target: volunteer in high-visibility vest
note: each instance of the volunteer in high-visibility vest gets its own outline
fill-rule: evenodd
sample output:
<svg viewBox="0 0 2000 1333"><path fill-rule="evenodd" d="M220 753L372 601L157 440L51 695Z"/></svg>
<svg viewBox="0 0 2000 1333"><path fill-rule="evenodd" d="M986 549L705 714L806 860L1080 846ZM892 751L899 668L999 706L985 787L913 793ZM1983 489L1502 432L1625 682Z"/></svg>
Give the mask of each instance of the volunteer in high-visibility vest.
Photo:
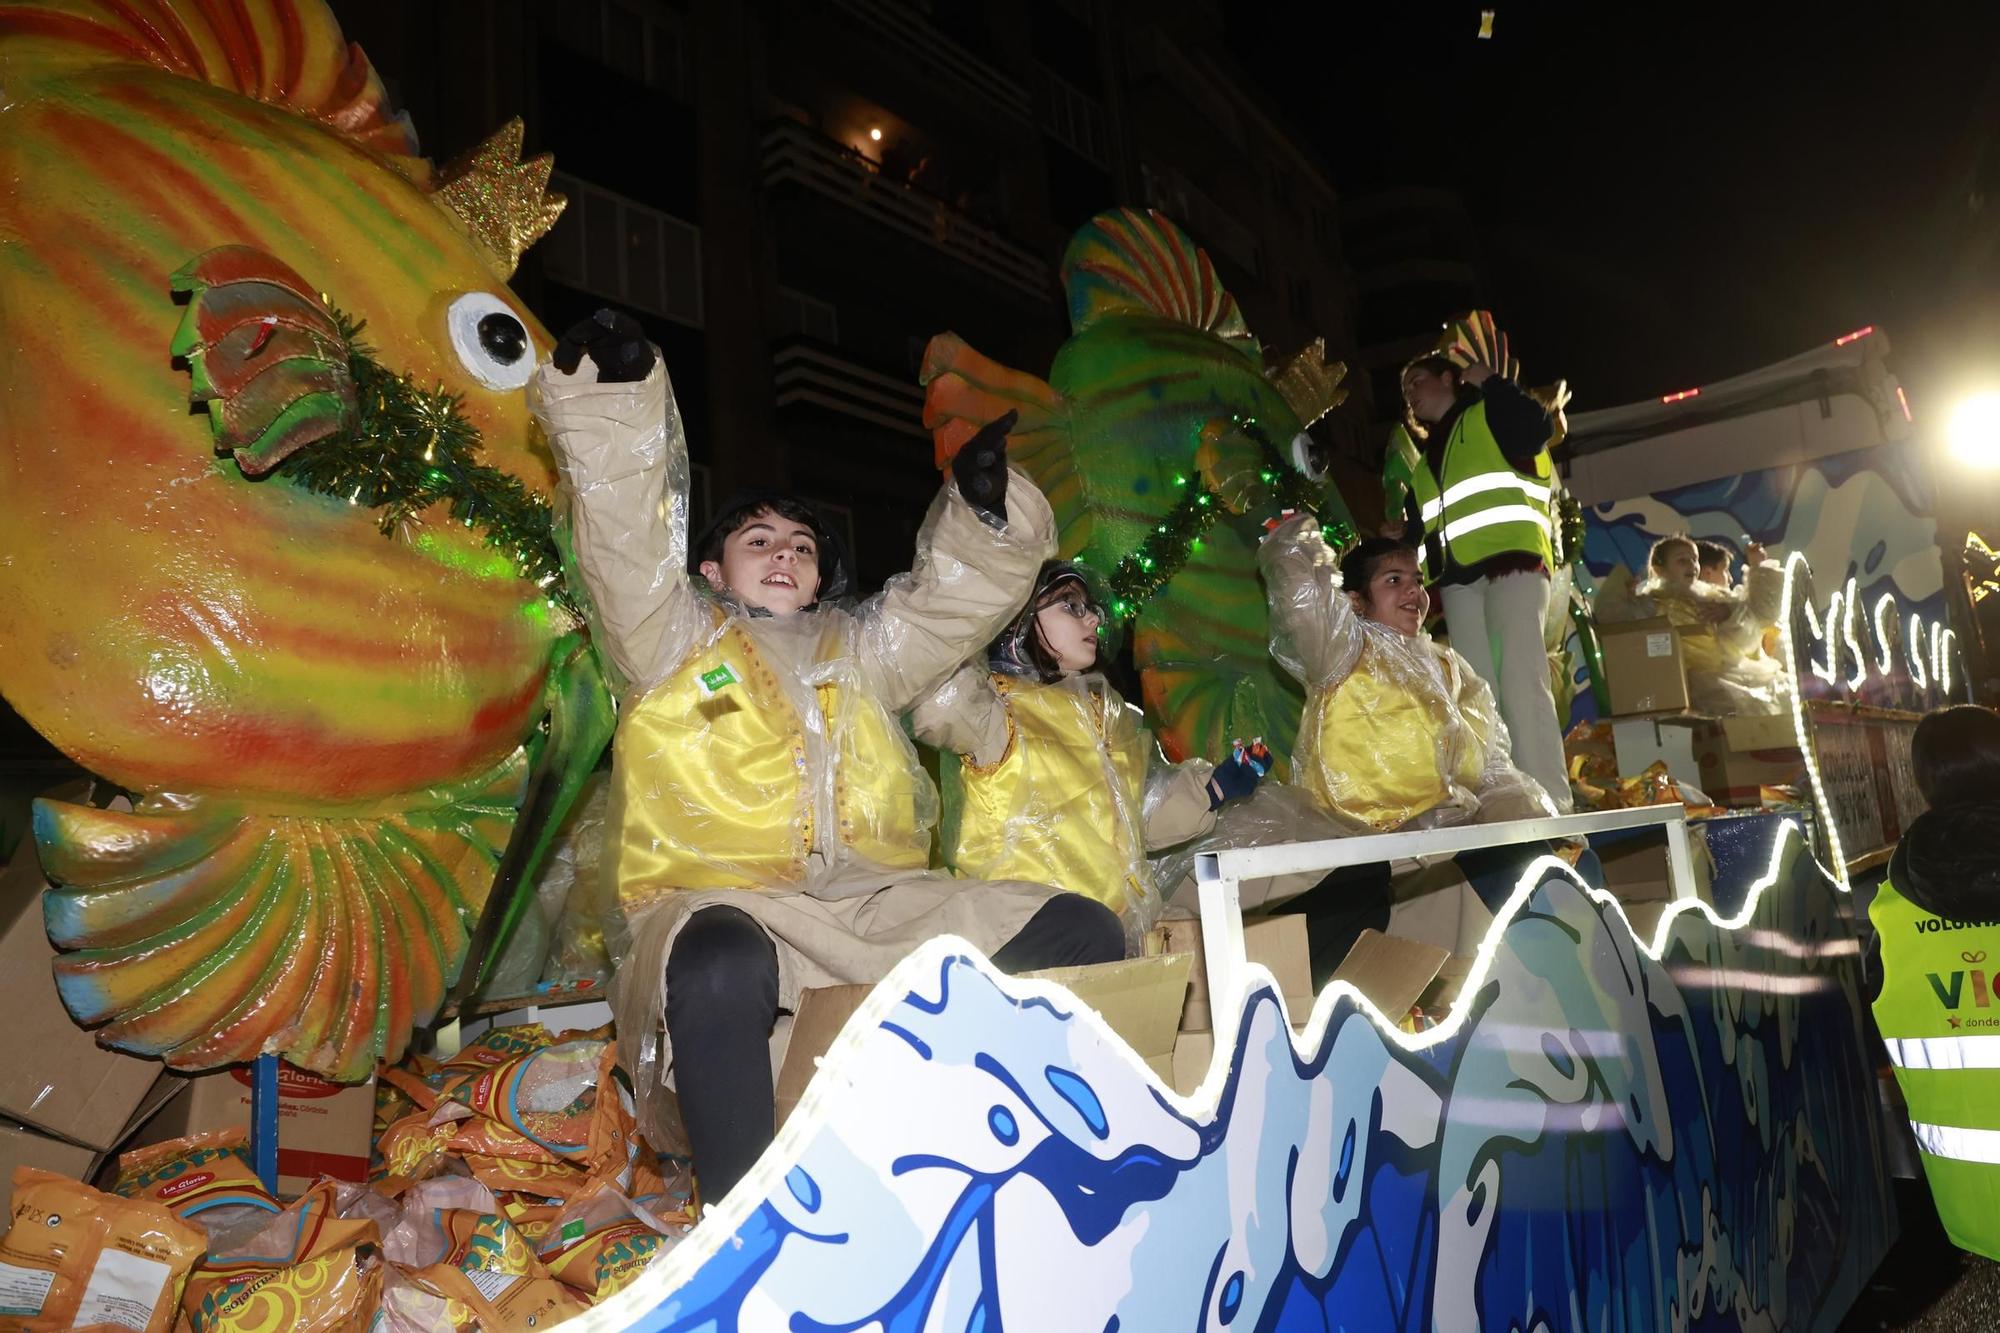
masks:
<svg viewBox="0 0 2000 1333"><path fill-rule="evenodd" d="M1553 424L1544 406L1507 378L1478 362L1462 367L1440 354L1414 360L1404 371L1402 384L1411 423L1423 431L1422 449L1392 450L1388 470L1404 480L1385 475L1385 496L1403 495L1402 523L1391 520L1392 533L1425 547L1425 574L1439 590L1453 646L1492 687L1511 736L1515 763L1538 780L1564 812L1571 801L1544 640L1544 625L1554 568L1553 470L1548 448Z"/></svg>
<svg viewBox="0 0 2000 1333"><path fill-rule="evenodd" d="M1880 945L1883 987L1872 1007L1905 1098L1939 1216L1952 1242L1969 1251L2000 1260L2000 1000L1994 984L2000 971L2000 714L1970 704L1931 712L1919 723L1912 740L1912 773L1930 808L1904 834L1869 911Z"/></svg>

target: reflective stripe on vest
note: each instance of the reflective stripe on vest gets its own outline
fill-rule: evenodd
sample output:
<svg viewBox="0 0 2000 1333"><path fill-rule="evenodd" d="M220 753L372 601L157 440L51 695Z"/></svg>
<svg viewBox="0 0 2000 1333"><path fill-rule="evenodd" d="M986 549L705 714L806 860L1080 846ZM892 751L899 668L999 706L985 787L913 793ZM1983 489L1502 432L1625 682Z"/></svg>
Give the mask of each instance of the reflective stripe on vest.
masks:
<svg viewBox="0 0 2000 1333"><path fill-rule="evenodd" d="M1498 506L1478 511L1462 518L1447 520L1443 526L1443 534L1447 542L1455 541L1473 532L1503 523L1523 523L1535 525L1545 535L1551 532L1551 523L1548 513L1524 504Z"/></svg>
<svg viewBox="0 0 2000 1333"><path fill-rule="evenodd" d="M2000 1069L2000 1034L1958 1037L1903 1038L1884 1037L1892 1063L1899 1068L1938 1070L1979 1069Z"/></svg>
<svg viewBox="0 0 2000 1333"><path fill-rule="evenodd" d="M1454 564L1470 568L1504 553L1532 554L1553 565L1553 523L1549 515L1554 481L1547 449L1539 451L1532 467L1524 470L1512 466L1486 423L1484 402L1471 404L1459 415L1443 453L1442 474L1437 477L1439 530Z"/></svg>
<svg viewBox="0 0 2000 1333"><path fill-rule="evenodd" d="M1439 508L1456 505L1475 495L1497 490L1517 490L1528 500L1545 506L1550 502L1551 482L1527 477L1511 472L1490 472L1456 482L1445 489L1438 503Z"/></svg>
<svg viewBox="0 0 2000 1333"><path fill-rule="evenodd" d="M1912 1128L1921 1149L1934 1157L1973 1163L2000 1165L2000 1130L1960 1128L1912 1121Z"/></svg>

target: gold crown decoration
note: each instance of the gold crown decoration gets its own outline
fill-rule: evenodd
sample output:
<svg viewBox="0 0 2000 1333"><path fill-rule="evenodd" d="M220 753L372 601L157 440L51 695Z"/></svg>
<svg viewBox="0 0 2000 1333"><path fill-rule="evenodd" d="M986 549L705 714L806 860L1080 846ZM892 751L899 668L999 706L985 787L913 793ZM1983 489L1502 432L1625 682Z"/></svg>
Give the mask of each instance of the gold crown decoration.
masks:
<svg viewBox="0 0 2000 1333"><path fill-rule="evenodd" d="M1520 362L1512 356L1506 334L1500 330L1490 311L1475 310L1459 315L1445 325L1433 349L1432 355L1442 355L1461 368L1477 363L1510 380L1519 381Z"/></svg>
<svg viewBox="0 0 2000 1333"><path fill-rule="evenodd" d="M1551 385L1534 387L1526 390L1529 396L1542 406L1549 418L1551 425L1551 433L1544 447L1553 450L1566 439L1568 425L1565 410L1573 395L1566 380L1559 379Z"/></svg>
<svg viewBox="0 0 2000 1333"><path fill-rule="evenodd" d="M465 233L484 253L490 265L503 280L510 278L523 252L550 230L566 206L567 199L546 189L553 166L553 156L545 153L525 161L520 159L525 131L523 119L515 117L472 151L446 166L432 198L456 217Z"/></svg>
<svg viewBox="0 0 2000 1333"><path fill-rule="evenodd" d="M1301 428L1309 427L1344 401L1348 391L1340 385L1347 369L1344 362L1327 363L1324 338L1316 338L1296 354L1267 374L1273 386L1299 419Z"/></svg>

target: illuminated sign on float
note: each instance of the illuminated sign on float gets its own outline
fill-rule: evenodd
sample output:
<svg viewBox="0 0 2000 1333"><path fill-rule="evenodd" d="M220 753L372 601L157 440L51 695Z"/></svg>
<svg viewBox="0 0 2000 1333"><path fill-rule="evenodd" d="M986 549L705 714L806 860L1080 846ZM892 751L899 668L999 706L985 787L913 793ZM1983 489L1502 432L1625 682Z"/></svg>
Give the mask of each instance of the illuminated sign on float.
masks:
<svg viewBox="0 0 2000 1333"><path fill-rule="evenodd" d="M1826 684L1853 694L1871 679L1890 681L1898 674L1892 635L1899 624L1894 593L1882 594L1864 624L1872 625L1876 651L1872 663L1857 634L1859 581L1852 577L1829 597L1823 613L1816 609L1800 585L1810 579L1810 567L1802 553L1794 552L1786 558L1784 593L1778 627L1795 736L1806 766L1815 809L1827 841L1828 873L1842 889L1847 889L1846 859L1812 742L1799 666ZM1903 653L1909 680L1916 690L1949 701L1954 674L1955 633L1941 624L1927 629L1920 613L1911 613ZM1809 643L1803 656L1793 634L1794 609L1801 611L1809 634L1823 653ZM1852 671L1843 680L1843 667Z"/></svg>

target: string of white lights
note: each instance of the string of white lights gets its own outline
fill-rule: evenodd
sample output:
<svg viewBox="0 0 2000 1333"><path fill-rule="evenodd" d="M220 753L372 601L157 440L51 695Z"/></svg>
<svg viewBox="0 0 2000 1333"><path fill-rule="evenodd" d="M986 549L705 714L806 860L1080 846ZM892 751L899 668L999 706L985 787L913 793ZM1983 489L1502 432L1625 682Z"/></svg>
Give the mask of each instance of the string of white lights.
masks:
<svg viewBox="0 0 2000 1333"><path fill-rule="evenodd" d="M1782 666L1791 687L1788 693L1795 735L1805 765L1831 863L1829 874L1844 892L1851 887L1846 872L1846 858L1840 842L1839 833L1830 817L1831 808L1810 733L1806 725L1803 693L1796 667L1798 657L1793 632L1793 605L1801 576L1810 577L1810 568L1803 554L1794 550L1786 559L1784 590L1778 624L1782 651ZM1829 667L1824 673L1813 663L1814 673L1831 683L1837 678L1831 664L1836 653L1832 633L1818 631L1828 644ZM1829 632L1834 624L1835 606L1843 594L1836 592L1824 624ZM1808 621L1812 619L1809 600L1806 604Z"/></svg>

